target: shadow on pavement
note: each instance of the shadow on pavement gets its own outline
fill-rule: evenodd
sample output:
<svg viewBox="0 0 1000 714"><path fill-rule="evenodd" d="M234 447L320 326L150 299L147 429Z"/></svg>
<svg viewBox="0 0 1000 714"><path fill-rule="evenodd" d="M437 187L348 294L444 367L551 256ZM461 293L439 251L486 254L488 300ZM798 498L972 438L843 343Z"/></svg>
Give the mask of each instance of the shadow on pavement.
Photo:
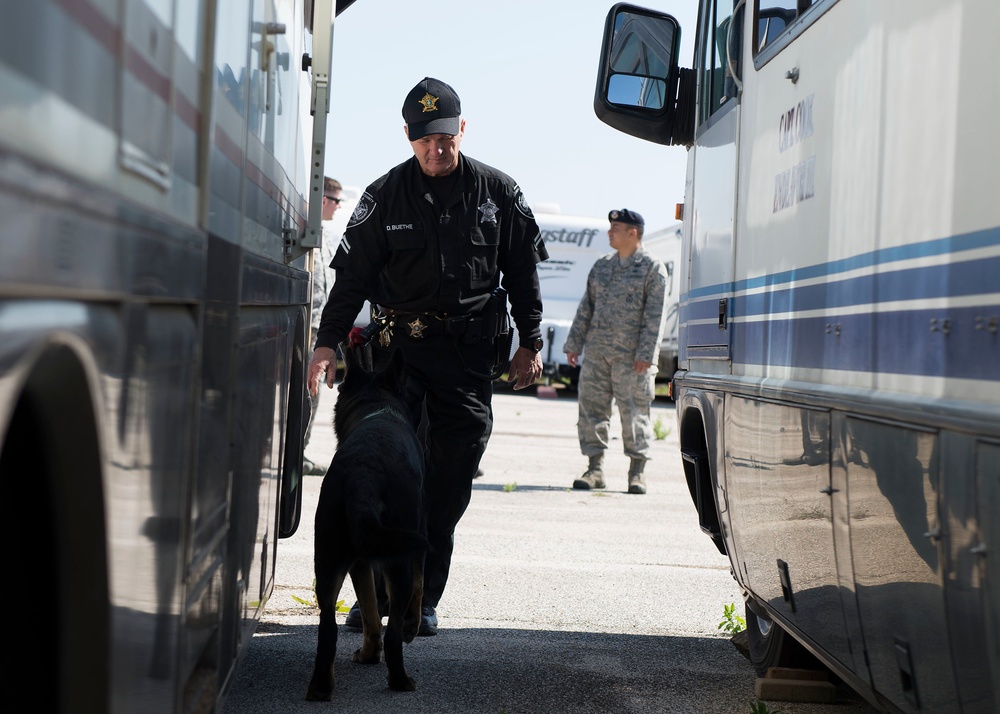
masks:
<svg viewBox="0 0 1000 714"><path fill-rule="evenodd" d="M573 712L577 714L616 712L744 712L753 698L754 675L751 667L727 639L505 629L443 628L437 637L419 638L403 650L408 672L417 682L417 692L401 693L387 689L385 665L372 666L353 663L350 656L361 643L361 634L341 628L336 661L337 681L332 704L305 703L304 696L312 671L317 626L262 623L251 646L258 654L242 663L224 712L304 712L335 711L345 714L428 712L436 714Z"/></svg>

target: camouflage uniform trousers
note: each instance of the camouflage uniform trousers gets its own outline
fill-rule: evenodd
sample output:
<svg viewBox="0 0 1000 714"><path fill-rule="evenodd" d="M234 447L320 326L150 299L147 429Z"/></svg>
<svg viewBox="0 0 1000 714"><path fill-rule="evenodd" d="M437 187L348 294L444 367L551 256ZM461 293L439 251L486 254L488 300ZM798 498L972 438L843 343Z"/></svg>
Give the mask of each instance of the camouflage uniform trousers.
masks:
<svg viewBox="0 0 1000 714"><path fill-rule="evenodd" d="M603 453L609 442L609 431L613 400L617 402L621 420L624 453L632 459L647 460L653 435L650 417L650 407L654 397L655 365L642 374L634 372L632 359L623 359L621 354L610 353L587 355L581 366L578 397L578 433L582 454L589 457Z"/></svg>

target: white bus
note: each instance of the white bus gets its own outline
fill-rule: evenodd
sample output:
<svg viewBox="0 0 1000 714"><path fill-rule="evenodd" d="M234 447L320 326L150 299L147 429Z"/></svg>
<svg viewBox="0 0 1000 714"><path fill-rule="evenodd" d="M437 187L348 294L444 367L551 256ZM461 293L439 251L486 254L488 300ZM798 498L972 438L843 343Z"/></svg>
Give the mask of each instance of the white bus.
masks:
<svg viewBox="0 0 1000 714"><path fill-rule="evenodd" d="M729 559L735 577L744 590L752 660L761 675L771 666L802 664L810 652L883 711L996 712L1000 706L1000 137L1000 84L995 75L1000 3L995 0L700 0L692 67L679 67L679 26L665 13L619 3L610 11L595 98L596 113L612 127L659 144L688 147L680 283L680 363L674 386L682 454L701 527ZM649 162L659 161L660 150L650 147Z"/></svg>
<svg viewBox="0 0 1000 714"><path fill-rule="evenodd" d="M272 589L277 539L294 533L300 517L303 425L309 410L304 388L310 297L309 251L319 227L333 13L332 0L22 0L4 3L0 30L0 481L7 518L5 613L21 621L5 640L5 684L34 711L142 713L212 711L221 707L243 646L248 643Z"/></svg>

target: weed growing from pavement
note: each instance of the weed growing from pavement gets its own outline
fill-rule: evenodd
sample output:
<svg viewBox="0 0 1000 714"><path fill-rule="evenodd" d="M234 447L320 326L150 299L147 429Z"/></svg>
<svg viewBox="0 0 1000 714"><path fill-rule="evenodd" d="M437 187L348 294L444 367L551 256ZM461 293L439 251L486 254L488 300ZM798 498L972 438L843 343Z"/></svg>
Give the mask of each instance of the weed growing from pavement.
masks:
<svg viewBox="0 0 1000 714"><path fill-rule="evenodd" d="M745 618L739 615L735 612L735 603L724 605L724 614L722 622L719 622L718 629L732 634L736 634L746 629Z"/></svg>
<svg viewBox="0 0 1000 714"><path fill-rule="evenodd" d="M308 600L294 595L291 596L293 600L299 603L310 607L317 608L319 607L315 592L316 581L314 577L313 584L313 590L312 599ZM344 600L338 600L336 604L336 612L345 614L350 612L350 608L347 607Z"/></svg>
<svg viewBox="0 0 1000 714"><path fill-rule="evenodd" d="M503 491L508 493L516 490L517 486L517 482L508 483L503 485Z"/></svg>
<svg viewBox="0 0 1000 714"><path fill-rule="evenodd" d="M666 427L663 422L662 417L658 417L653 425L653 429L656 440L663 440L671 433L671 429Z"/></svg>
<svg viewBox="0 0 1000 714"><path fill-rule="evenodd" d="M768 703L758 700L750 701L750 708L749 710L750 714L779 714L780 710L776 709L770 709L767 704Z"/></svg>

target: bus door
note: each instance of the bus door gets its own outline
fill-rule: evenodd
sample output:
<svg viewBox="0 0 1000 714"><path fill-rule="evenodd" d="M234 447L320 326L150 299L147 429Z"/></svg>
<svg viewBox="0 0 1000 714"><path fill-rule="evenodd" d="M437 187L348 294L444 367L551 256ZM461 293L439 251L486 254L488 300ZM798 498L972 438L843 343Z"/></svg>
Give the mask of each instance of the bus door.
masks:
<svg viewBox="0 0 1000 714"><path fill-rule="evenodd" d="M742 62L737 69L740 84L737 212L738 238L734 251L734 302L731 347L732 373L750 383L768 383L773 380L812 382L836 355L823 351L844 349L831 328L828 336L821 312L827 295L824 279L812 277L816 267L828 261L829 197L816 190L816 174L830 164L826 128L814 129L813 108L833 82L821 58L836 48L820 37L823 27L802 28L796 21L811 3L800 0L757 0L737 10L736 17L743 30ZM848 604L839 579L834 525L839 517L842 531L846 531L846 490L840 469L835 485L831 480L833 413L806 396L772 400L733 395L727 401L727 478L732 496L730 505L737 550L751 590L800 632L857 672L866 672L860 640L852 650L843 613Z"/></svg>
<svg viewBox="0 0 1000 714"><path fill-rule="evenodd" d="M680 359L693 372L729 373L734 246L738 132L740 108L737 96L737 86L727 60L727 42L735 0L702 0L695 46L695 68L698 86L697 116L694 143L688 158L688 209L692 212L689 226L690 240L685 245L682 261L687 267L687 285L682 285L680 341Z"/></svg>
<svg viewBox="0 0 1000 714"><path fill-rule="evenodd" d="M847 414L836 407L817 409L811 385L820 385L828 393L877 390L874 336L892 326L891 316L876 310L889 279L881 284L875 248L898 248L908 236L885 230L879 200L901 187L883 184L888 97L907 95L911 69L898 49L887 50L889 20L873 20L870 4L832 0L760 0L747 4L747 26L740 106L739 242L735 252L737 315L732 347L733 374L766 383L800 385L801 394L775 404L734 398L727 417L771 438L756 451L756 463L729 477L744 482L745 493L781 493L781 500L762 522L753 516L761 537L736 543L738 551L770 555L763 579L748 578L752 588L803 633L901 707L946 711L956 699L949 648L933 644L947 641L936 543L939 439L933 431ZM922 25L917 12L892 13L908 32L937 24ZM776 539L770 533L783 526L786 536ZM749 453L730 441L734 453Z"/></svg>

